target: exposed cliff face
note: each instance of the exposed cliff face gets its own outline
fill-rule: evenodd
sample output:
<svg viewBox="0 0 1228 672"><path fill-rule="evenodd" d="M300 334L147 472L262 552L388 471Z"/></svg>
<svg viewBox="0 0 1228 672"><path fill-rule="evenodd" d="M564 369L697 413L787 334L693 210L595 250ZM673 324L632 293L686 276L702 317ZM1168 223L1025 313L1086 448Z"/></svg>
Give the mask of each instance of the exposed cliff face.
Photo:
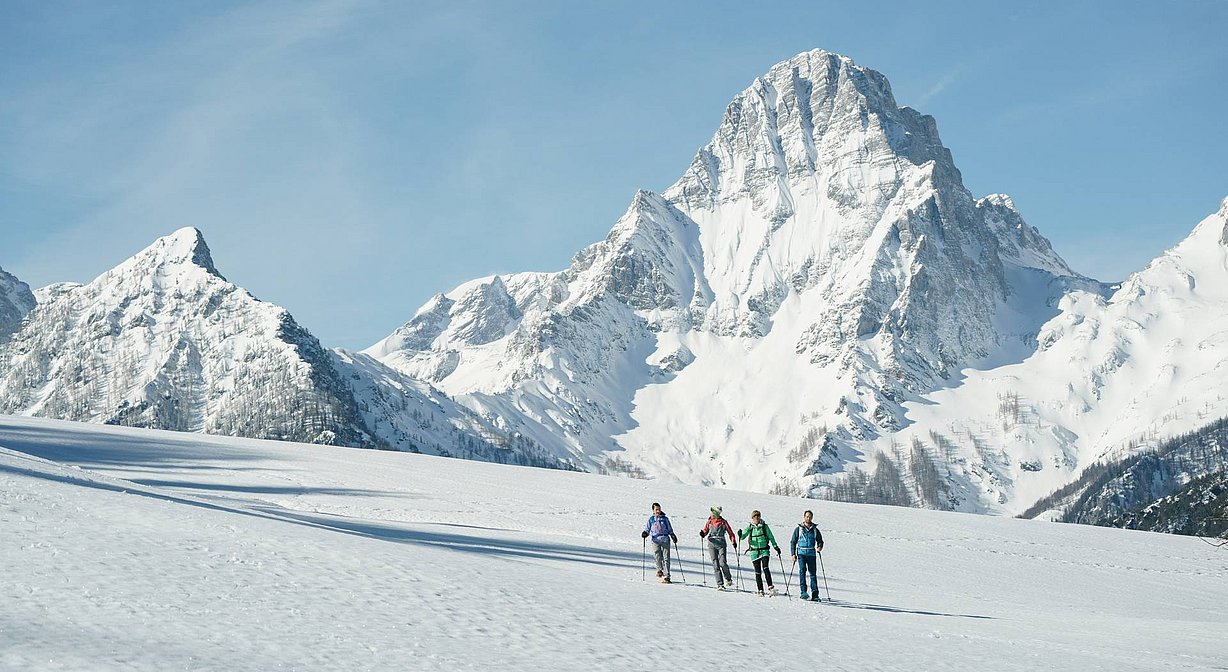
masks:
<svg viewBox="0 0 1228 672"><path fill-rule="evenodd" d="M862 458L864 445L906 424L902 403L953 382L960 368L979 362L1017 359L1035 345L1035 335L1071 284L1095 284L1074 274L1004 196L975 199L967 192L931 118L896 105L885 77L834 54L815 50L778 64L732 101L711 141L700 150L680 180L661 195L641 191L604 240L578 253L569 268L558 273L513 275L474 281L429 302L408 324L366 352L411 375L425 377L476 410L497 416L556 452L598 467L616 450L652 475L750 488L808 487Z"/></svg>
<svg viewBox="0 0 1228 672"><path fill-rule="evenodd" d="M17 329L24 318L35 306L37 302L28 285L0 268L0 343Z"/></svg>

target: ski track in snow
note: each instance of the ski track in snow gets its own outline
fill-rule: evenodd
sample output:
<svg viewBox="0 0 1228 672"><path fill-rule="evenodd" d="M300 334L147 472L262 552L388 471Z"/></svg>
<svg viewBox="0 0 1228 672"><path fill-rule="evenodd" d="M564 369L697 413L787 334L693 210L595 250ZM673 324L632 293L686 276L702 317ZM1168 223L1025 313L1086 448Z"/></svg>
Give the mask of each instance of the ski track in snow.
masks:
<svg viewBox="0 0 1228 672"><path fill-rule="evenodd" d="M193 435L0 416L0 670L400 670L709 669L766 660L765 669L792 669L806 656L822 669L1164 670L1223 669L1228 616L1228 553L1184 537L930 511L806 501L708 488L392 453ZM834 603L716 593L709 570L704 588L697 533L710 505L719 503L735 525L759 507L784 548L802 508L814 508L827 543L824 562ZM686 585L663 586L642 579L639 536L652 501L661 501L678 531ZM754 586L749 560L742 559L743 581ZM780 560L771 565L781 589Z"/></svg>

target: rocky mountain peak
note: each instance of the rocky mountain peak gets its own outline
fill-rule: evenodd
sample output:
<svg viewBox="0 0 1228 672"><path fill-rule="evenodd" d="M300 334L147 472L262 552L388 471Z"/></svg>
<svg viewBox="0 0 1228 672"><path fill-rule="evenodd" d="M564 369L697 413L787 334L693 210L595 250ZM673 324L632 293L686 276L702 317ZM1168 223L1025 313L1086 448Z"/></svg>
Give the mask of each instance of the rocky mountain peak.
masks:
<svg viewBox="0 0 1228 672"><path fill-rule="evenodd" d="M772 184L817 175L828 179L828 190L834 197L856 202L858 184L846 184L850 177L837 169L853 160L868 160L874 164L889 164L898 157L915 166L934 160L942 172L960 180L948 150L943 147L933 118L897 105L887 79L879 72L855 64L850 58L815 49L776 64L735 97L725 110L720 126L709 143L699 151L684 175L664 196L685 208L707 207L745 195L754 195Z"/></svg>
<svg viewBox="0 0 1228 672"><path fill-rule="evenodd" d="M193 227L184 227L166 236L157 239L150 245L110 272L122 274L138 269L145 270L158 269L164 274L175 272L190 272L194 269L200 269L213 276L225 280L214 264L210 250L201 231Z"/></svg>

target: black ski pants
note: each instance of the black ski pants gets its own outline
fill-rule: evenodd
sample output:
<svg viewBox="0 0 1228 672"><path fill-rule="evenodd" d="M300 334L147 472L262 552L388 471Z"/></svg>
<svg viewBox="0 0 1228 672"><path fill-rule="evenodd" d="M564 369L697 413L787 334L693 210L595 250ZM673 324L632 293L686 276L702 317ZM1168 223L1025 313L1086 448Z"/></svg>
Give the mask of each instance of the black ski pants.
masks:
<svg viewBox="0 0 1228 672"><path fill-rule="evenodd" d="M764 580L769 588L773 586L773 583L770 571L770 553L753 561L757 589L760 593L764 591Z"/></svg>

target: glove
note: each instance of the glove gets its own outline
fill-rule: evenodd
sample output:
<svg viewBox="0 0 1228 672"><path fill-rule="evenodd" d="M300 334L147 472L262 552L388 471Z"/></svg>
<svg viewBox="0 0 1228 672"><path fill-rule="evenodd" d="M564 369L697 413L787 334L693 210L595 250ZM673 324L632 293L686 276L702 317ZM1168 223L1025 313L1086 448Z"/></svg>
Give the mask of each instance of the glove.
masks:
<svg viewBox="0 0 1228 672"><path fill-rule="evenodd" d="M649 535L650 534L646 531L643 531L641 535L642 537L646 539Z"/></svg>
<svg viewBox="0 0 1228 672"><path fill-rule="evenodd" d="M737 540L734 540L733 543L735 550L738 548L738 544Z"/></svg>
<svg viewBox="0 0 1228 672"><path fill-rule="evenodd" d="M743 538L743 530L738 530L737 535L739 540Z"/></svg>
<svg viewBox="0 0 1228 672"><path fill-rule="evenodd" d="M778 547L774 547L775 553L779 556L781 556L781 549Z"/></svg>
<svg viewBox="0 0 1228 672"><path fill-rule="evenodd" d="M671 540L676 544L677 542L677 538L675 534L671 533L670 536Z"/></svg>
<svg viewBox="0 0 1228 672"><path fill-rule="evenodd" d="M702 530L699 532L699 536L702 538L704 538L706 536L706 532Z"/></svg>

